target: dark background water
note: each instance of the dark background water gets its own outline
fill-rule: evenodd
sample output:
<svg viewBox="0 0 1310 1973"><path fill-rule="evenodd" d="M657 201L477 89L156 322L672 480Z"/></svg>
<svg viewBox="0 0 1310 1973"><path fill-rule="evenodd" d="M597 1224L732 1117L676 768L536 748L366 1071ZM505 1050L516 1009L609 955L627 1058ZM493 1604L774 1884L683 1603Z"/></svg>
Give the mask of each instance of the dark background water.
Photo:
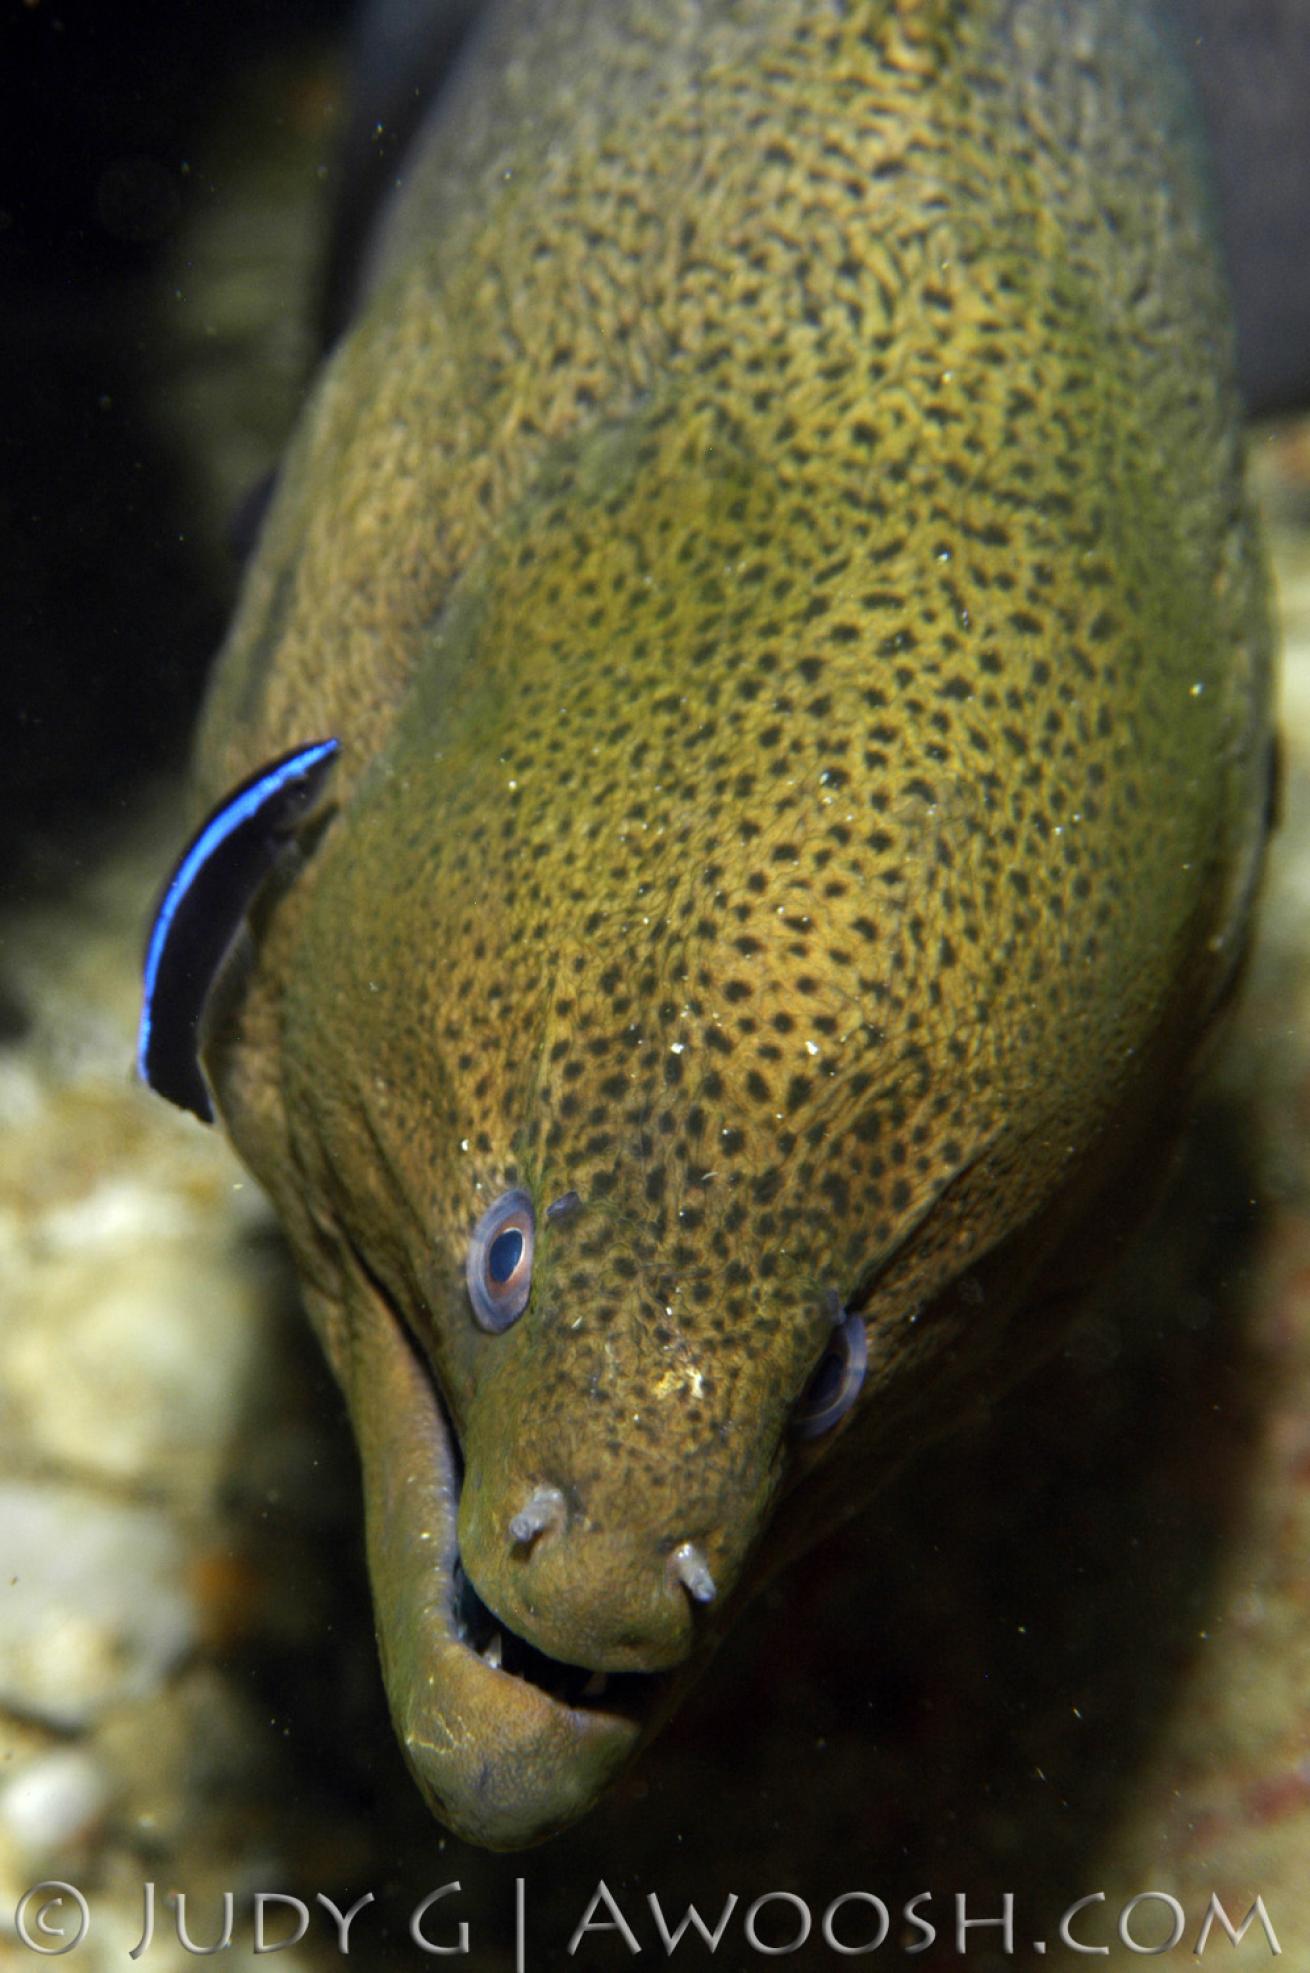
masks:
<svg viewBox="0 0 1310 1973"><path fill-rule="evenodd" d="M283 51L302 50L343 27L345 0L230 0L230 4L5 0L0 52L5 84L0 129L0 362L4 410L0 433L0 591L4 596L4 655L0 670L0 821L6 831L113 809L145 771L182 761L206 666L220 637L234 588L237 562L194 496L197 467L159 401L183 357L169 323L170 295L190 274L182 245L202 214L232 196L232 167L240 154L243 75Z"/></svg>

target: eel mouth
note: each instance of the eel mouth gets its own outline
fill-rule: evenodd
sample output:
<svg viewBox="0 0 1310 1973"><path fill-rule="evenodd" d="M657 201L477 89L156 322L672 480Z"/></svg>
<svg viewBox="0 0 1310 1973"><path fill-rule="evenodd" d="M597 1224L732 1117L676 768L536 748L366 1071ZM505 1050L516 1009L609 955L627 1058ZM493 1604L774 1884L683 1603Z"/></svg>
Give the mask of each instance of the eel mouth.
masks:
<svg viewBox="0 0 1310 1973"><path fill-rule="evenodd" d="M363 1471L368 1561L384 1680L397 1733L414 1776L434 1813L456 1834L490 1849L511 1850L541 1842L584 1814L673 1709L681 1691L709 1650L668 1671L606 1673L554 1659L508 1628L481 1600L460 1559L456 1532L462 1477L457 1438L425 1358L378 1284L370 1278L358 1302L349 1355L347 1390Z"/></svg>
<svg viewBox="0 0 1310 1973"><path fill-rule="evenodd" d="M603 1672L554 1658L510 1629L479 1597L457 1552L452 1571L452 1611L455 1634L459 1642L475 1652L485 1667L526 1682L560 1705L613 1714L641 1728L657 1710L660 1694L673 1675L667 1672Z"/></svg>

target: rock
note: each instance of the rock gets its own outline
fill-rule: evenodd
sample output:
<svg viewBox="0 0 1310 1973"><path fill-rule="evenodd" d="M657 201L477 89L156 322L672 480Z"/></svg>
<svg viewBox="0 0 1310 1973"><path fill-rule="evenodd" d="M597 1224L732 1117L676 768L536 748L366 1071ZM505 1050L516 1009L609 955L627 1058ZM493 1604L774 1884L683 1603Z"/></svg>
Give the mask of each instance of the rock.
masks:
<svg viewBox="0 0 1310 1973"><path fill-rule="evenodd" d="M0 1788L0 1828L25 1860L36 1866L71 1845L84 1843L94 1834L109 1798L109 1784L101 1764L91 1753L79 1747L57 1748L27 1763Z"/></svg>
<svg viewBox="0 0 1310 1973"><path fill-rule="evenodd" d="M10 1480L0 1484L0 1705L64 1730L88 1728L110 1705L154 1691L192 1645L196 1631L195 1614L184 1585L185 1549L178 1530L161 1509L102 1499L83 1488Z"/></svg>

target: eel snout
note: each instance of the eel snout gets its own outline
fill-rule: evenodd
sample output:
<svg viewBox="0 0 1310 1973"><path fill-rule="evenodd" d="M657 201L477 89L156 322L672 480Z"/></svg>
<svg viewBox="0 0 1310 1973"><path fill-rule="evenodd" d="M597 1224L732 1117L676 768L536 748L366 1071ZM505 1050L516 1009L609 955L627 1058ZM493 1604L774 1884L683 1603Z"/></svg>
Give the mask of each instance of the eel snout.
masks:
<svg viewBox="0 0 1310 1973"><path fill-rule="evenodd" d="M697 1647L701 1612L716 1601L717 1591L706 1538L694 1539L677 1528L662 1533L635 1511L624 1526L597 1526L563 1488L543 1483L528 1489L469 1467L461 1503L459 1545L463 1565L480 1598L509 1629L553 1657L604 1673L657 1672L681 1664Z"/></svg>
<svg viewBox="0 0 1310 1973"><path fill-rule="evenodd" d="M480 1382L463 1423L464 1470L458 1520L459 1557L478 1598L504 1627L550 1658L604 1674L665 1674L699 1655L719 1632L772 1507L785 1465L786 1412L764 1364L716 1380L688 1350L673 1366L637 1323L607 1330L602 1357L585 1359L569 1383L571 1325L543 1322L531 1338L505 1337L495 1369Z"/></svg>

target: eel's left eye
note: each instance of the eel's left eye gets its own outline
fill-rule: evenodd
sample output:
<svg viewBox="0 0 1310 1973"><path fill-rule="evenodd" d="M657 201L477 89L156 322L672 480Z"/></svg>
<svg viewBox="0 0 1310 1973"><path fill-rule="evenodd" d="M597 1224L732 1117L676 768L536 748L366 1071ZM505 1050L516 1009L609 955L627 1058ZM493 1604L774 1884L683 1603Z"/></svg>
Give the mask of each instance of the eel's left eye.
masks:
<svg viewBox="0 0 1310 1973"><path fill-rule="evenodd" d="M480 1217L471 1237L466 1269L468 1291L478 1325L495 1334L509 1328L522 1314L528 1303L531 1283L535 1222L533 1205L528 1192L517 1188L504 1194Z"/></svg>
<svg viewBox="0 0 1310 1973"><path fill-rule="evenodd" d="M810 1439L824 1435L849 1411L859 1394L867 1367L867 1341L864 1322L859 1315L847 1315L834 1329L825 1351L800 1400L792 1419L792 1429L797 1438Z"/></svg>

